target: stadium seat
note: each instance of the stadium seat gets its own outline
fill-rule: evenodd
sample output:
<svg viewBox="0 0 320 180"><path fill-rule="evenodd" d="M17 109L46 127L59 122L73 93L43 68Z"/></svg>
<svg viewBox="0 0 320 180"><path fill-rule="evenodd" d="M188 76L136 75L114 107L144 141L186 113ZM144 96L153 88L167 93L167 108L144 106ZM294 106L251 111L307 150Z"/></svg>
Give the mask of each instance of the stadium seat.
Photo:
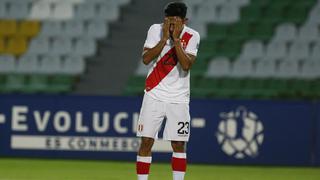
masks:
<svg viewBox="0 0 320 180"><path fill-rule="evenodd" d="M119 10L117 6L113 4L101 4L97 9L95 13L95 18L106 20L110 22L117 20L119 17ZM112 2L114 1L109 1Z"/></svg>
<svg viewBox="0 0 320 180"><path fill-rule="evenodd" d="M18 37L15 37L9 38L8 43L6 47L6 49L5 51L10 54L13 54L18 56L26 52L27 48L27 42L26 38L17 36Z"/></svg>
<svg viewBox="0 0 320 180"><path fill-rule="evenodd" d="M40 31L40 23L37 21L23 21L19 23L17 30L18 35L25 36L29 38L31 38L37 35Z"/></svg>
<svg viewBox="0 0 320 180"><path fill-rule="evenodd" d="M49 83L49 77L45 75L33 74L34 75L29 75L27 78L26 83L23 88L23 92L26 93L40 93L47 92L49 87L48 85Z"/></svg>
<svg viewBox="0 0 320 180"><path fill-rule="evenodd" d="M254 6L246 6L241 9L241 22L249 24L247 23L254 23L258 21L259 21L260 18L262 18L263 11L259 8Z"/></svg>
<svg viewBox="0 0 320 180"><path fill-rule="evenodd" d="M62 64L60 57L56 56L46 56L41 59L40 60L40 65L39 70L38 70L40 74L50 75L61 74L61 70Z"/></svg>
<svg viewBox="0 0 320 180"><path fill-rule="evenodd" d="M311 51L310 59L311 58L312 59L316 59L320 61L320 40L318 43L314 45Z"/></svg>
<svg viewBox="0 0 320 180"><path fill-rule="evenodd" d="M300 73L299 78L308 79L315 79L320 77L319 71L320 67L320 61L311 61L305 60L307 61L304 61L303 65L302 65Z"/></svg>
<svg viewBox="0 0 320 180"><path fill-rule="evenodd" d="M98 39L106 37L108 34L109 30L108 26L105 21L101 20L93 20L88 23L87 29L85 33L86 36L94 39Z"/></svg>
<svg viewBox="0 0 320 180"><path fill-rule="evenodd" d="M284 79L298 78L299 76L299 66L298 61L284 61L279 64L279 67L275 75L278 78L286 78Z"/></svg>
<svg viewBox="0 0 320 180"><path fill-rule="evenodd" d="M61 74L70 75L82 75L85 71L85 63L84 59L78 56L69 56L65 58L64 63L62 63L61 70Z"/></svg>
<svg viewBox="0 0 320 180"><path fill-rule="evenodd" d="M68 20L72 19L74 14L73 11L73 4L67 1L56 1L58 2L54 2L54 8L50 10L52 10L51 15L50 17L57 20Z"/></svg>
<svg viewBox="0 0 320 180"><path fill-rule="evenodd" d="M231 26L227 29L231 29L225 33L229 34L228 35L227 37L234 39L244 39L244 40L248 39L251 29L250 24L252 23L242 22L241 23L237 23L230 25Z"/></svg>
<svg viewBox="0 0 320 180"><path fill-rule="evenodd" d="M10 55L1 55L0 58L0 74L7 75L5 74L9 74L15 72L16 68L16 65L14 57Z"/></svg>
<svg viewBox="0 0 320 180"><path fill-rule="evenodd" d="M225 77L229 77L231 74L231 66L230 61L228 58L224 57L218 57L214 59L212 59L209 63L209 65L207 70L205 74L205 77L211 77L216 78Z"/></svg>
<svg viewBox="0 0 320 180"><path fill-rule="evenodd" d="M133 76L129 77L129 79L127 83L128 85L125 89L125 90L124 94L127 95L131 96L132 95L143 95L144 92L145 82L146 77L144 76Z"/></svg>
<svg viewBox="0 0 320 180"><path fill-rule="evenodd" d="M76 6L75 4L74 15L76 19L85 20L93 20L95 17L96 5L93 3L89 3L90 2L92 1L88 1L88 3L77 4Z"/></svg>
<svg viewBox="0 0 320 180"><path fill-rule="evenodd" d="M263 21L268 22L276 23L276 24L284 21L284 15L286 10L286 6L287 6L286 2L282 3L270 3L260 9L260 10L264 10L263 16L262 19ZM281 1L276 1L279 2Z"/></svg>
<svg viewBox="0 0 320 180"><path fill-rule="evenodd" d="M239 8L249 5L250 1L251 0L229 0L228 3L231 3L229 4L233 5L237 7L241 7Z"/></svg>
<svg viewBox="0 0 320 180"><path fill-rule="evenodd" d="M229 1L227 0L220 0L210 1L207 0L203 1L201 5L204 6L216 7L224 5Z"/></svg>
<svg viewBox="0 0 320 180"><path fill-rule="evenodd" d="M257 59L261 58L265 56L265 51L264 46L262 42L258 40L253 40L246 42L244 45L240 55L241 57L241 58L250 60Z"/></svg>
<svg viewBox="0 0 320 180"><path fill-rule="evenodd" d="M5 43L5 39L1 37L0 38L0 54L6 53L5 52L5 45L6 47Z"/></svg>
<svg viewBox="0 0 320 180"><path fill-rule="evenodd" d="M270 60L266 59L268 60L261 61L263 60L257 62L255 71L254 72L254 76L258 78L270 78L274 77L274 76L276 72L276 61Z"/></svg>
<svg viewBox="0 0 320 180"><path fill-rule="evenodd" d="M81 37L84 33L84 21L80 20L69 20L64 22L64 26L62 26L62 36L66 36L68 38L72 38Z"/></svg>
<svg viewBox="0 0 320 180"><path fill-rule="evenodd" d="M309 24L313 24L318 25L320 24L320 6L318 5L316 5L316 7L315 5L309 14L308 19L307 17L307 22L305 23Z"/></svg>
<svg viewBox="0 0 320 180"><path fill-rule="evenodd" d="M319 31L318 26L314 25L310 25L306 24L299 29L298 40L301 41L305 42L310 43L314 42L320 39L320 35Z"/></svg>
<svg viewBox="0 0 320 180"><path fill-rule="evenodd" d="M248 78L253 76L254 71L253 60L249 60L251 59L244 61L236 60L233 64L231 72L231 76L234 78Z"/></svg>
<svg viewBox="0 0 320 180"><path fill-rule="evenodd" d="M209 24L207 28L207 32L208 36L207 39L210 40L214 41L215 40L219 40L226 39L227 36L230 35L229 31L230 31L228 26L224 25L220 25L218 26L214 24ZM213 44L208 44L208 46L209 46ZM230 29L232 29L231 27Z"/></svg>
<svg viewBox="0 0 320 180"><path fill-rule="evenodd" d="M49 55L54 56L58 56L70 54L72 51L72 44L71 39L67 38L58 37L54 39L53 40L53 41L51 45L50 44L50 49L48 53Z"/></svg>
<svg viewBox="0 0 320 180"><path fill-rule="evenodd" d="M266 55L265 59L268 60L272 60L283 59L285 58L287 54L287 50L286 43L282 41L277 41L279 42L271 42L267 45L266 50Z"/></svg>
<svg viewBox="0 0 320 180"><path fill-rule="evenodd" d="M194 19L192 20L199 22L207 24L206 23L214 22L216 21L218 17L217 16L217 11L215 6L210 6L211 5L207 6L202 6L198 7L197 13L193 16Z"/></svg>
<svg viewBox="0 0 320 180"><path fill-rule="evenodd" d="M94 55L96 51L96 42L95 44L94 39L88 38L81 38L77 39L72 50L72 52L71 54L78 56L84 56L86 57Z"/></svg>
<svg viewBox="0 0 320 180"><path fill-rule="evenodd" d="M290 47L288 53L288 58L293 59L305 59L309 58L310 54L309 49L309 44L305 42L294 42Z"/></svg>
<svg viewBox="0 0 320 180"><path fill-rule="evenodd" d="M250 24L250 35L252 39L256 39L264 41L266 41L270 39L272 37L274 29L274 22L264 21L260 21L262 22L258 22Z"/></svg>
<svg viewBox="0 0 320 180"><path fill-rule="evenodd" d="M15 19L19 20L24 19L28 16L29 12L29 7L28 1L13 1L8 4L9 5L9 9L8 9L6 17L10 19Z"/></svg>
<svg viewBox="0 0 320 180"><path fill-rule="evenodd" d="M234 23L238 21L239 21L240 17L240 12L239 7L235 6L231 4L223 4L219 12L218 14L217 12L217 17L214 21L215 23L220 24L227 24Z"/></svg>
<svg viewBox="0 0 320 180"><path fill-rule="evenodd" d="M0 1L0 19L6 19L7 17L7 8L5 4L5 3Z"/></svg>
<svg viewBox="0 0 320 180"><path fill-rule="evenodd" d="M296 38L298 34L297 29L294 24L290 23L286 23L277 27L276 30L275 36L273 37L273 41L279 41L288 42L292 42Z"/></svg>
<svg viewBox="0 0 320 180"><path fill-rule="evenodd" d="M52 37L56 37L61 35L62 31L62 23L61 21L57 21L47 20L49 21L45 20L47 21L43 21L41 30L40 35L41 36Z"/></svg>
<svg viewBox="0 0 320 180"><path fill-rule="evenodd" d="M0 20L0 37L7 37L11 36L10 37L14 36L15 33L16 35L17 29L17 22L15 20L11 20L5 19L7 20Z"/></svg>
<svg viewBox="0 0 320 180"><path fill-rule="evenodd" d="M52 9L53 7L50 2L43 1L39 1L32 4L31 11L29 15L30 20L31 19L42 20L48 20L50 18Z"/></svg>
<svg viewBox="0 0 320 180"><path fill-rule="evenodd" d="M300 24L307 18L309 7L308 8L309 4L307 3L290 3L287 11L284 17L288 22L292 22L296 24Z"/></svg>
<svg viewBox="0 0 320 180"><path fill-rule="evenodd" d="M54 93L52 94L61 93L65 93L70 92L72 88L72 84L74 83L74 79L73 76L68 75L56 74L58 75L51 76L48 81L48 85L46 91L44 92L49 93Z"/></svg>
<svg viewBox="0 0 320 180"><path fill-rule="evenodd" d="M29 54L33 54L44 55L49 53L49 39L46 37L38 37L33 39L32 39L28 47L28 49L27 53Z"/></svg>
<svg viewBox="0 0 320 180"><path fill-rule="evenodd" d="M30 74L37 73L40 65L39 66L38 57L35 55L25 55L21 57L20 57L17 62L16 72L20 74Z"/></svg>
<svg viewBox="0 0 320 180"><path fill-rule="evenodd" d="M9 93L16 92L21 92L23 89L25 85L26 81L26 76L21 74L11 74L6 76L6 80L4 86L3 92Z"/></svg>

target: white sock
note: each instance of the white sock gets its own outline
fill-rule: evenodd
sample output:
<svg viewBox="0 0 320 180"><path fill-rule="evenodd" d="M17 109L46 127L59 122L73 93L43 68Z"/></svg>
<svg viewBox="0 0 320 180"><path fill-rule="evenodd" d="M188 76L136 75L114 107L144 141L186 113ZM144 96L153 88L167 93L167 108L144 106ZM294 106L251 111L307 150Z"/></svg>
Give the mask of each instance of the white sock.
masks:
<svg viewBox="0 0 320 180"><path fill-rule="evenodd" d="M177 171L173 171L173 180L184 180L185 172Z"/></svg>
<svg viewBox="0 0 320 180"><path fill-rule="evenodd" d="M138 175L138 180L148 180L148 175Z"/></svg>

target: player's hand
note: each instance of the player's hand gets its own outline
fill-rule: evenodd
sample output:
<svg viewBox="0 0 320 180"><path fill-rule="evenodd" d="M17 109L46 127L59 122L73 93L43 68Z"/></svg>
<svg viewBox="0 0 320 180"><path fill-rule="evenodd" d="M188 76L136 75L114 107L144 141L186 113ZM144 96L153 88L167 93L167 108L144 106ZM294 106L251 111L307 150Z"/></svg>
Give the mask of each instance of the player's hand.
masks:
<svg viewBox="0 0 320 180"><path fill-rule="evenodd" d="M172 34L173 41L174 40L180 39L179 38L181 33L183 29L183 24L181 19L177 18L175 18L174 21L174 30Z"/></svg>
<svg viewBox="0 0 320 180"><path fill-rule="evenodd" d="M169 18L166 17L164 20L162 31L163 36L162 34L162 40L166 41L170 38L170 34L169 30L170 24Z"/></svg>

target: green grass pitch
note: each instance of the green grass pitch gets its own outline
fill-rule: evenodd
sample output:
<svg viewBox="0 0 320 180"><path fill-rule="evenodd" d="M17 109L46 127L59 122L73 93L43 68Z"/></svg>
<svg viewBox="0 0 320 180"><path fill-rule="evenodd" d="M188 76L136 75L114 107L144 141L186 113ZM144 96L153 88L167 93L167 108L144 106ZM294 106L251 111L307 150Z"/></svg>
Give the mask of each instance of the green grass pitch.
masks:
<svg viewBox="0 0 320 180"><path fill-rule="evenodd" d="M135 169L135 162L92 161L72 160L56 160L22 159L0 158L0 180L136 180ZM294 167L269 167L237 166L225 166L189 164L187 173L185 179L188 180L320 180L320 168ZM151 173L148 180L172 180L170 163L158 163L154 162L151 167Z"/></svg>

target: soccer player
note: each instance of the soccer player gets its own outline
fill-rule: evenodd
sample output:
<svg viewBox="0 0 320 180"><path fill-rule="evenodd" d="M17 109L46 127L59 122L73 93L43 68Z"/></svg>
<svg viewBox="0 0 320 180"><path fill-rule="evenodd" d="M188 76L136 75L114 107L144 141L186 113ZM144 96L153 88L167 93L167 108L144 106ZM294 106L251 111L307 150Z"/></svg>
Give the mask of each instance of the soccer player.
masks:
<svg viewBox="0 0 320 180"><path fill-rule="evenodd" d="M185 143L189 140L190 128L189 99L190 99L190 70L195 60L197 53L200 40L199 33L185 25L187 21L186 15L187 11L187 6L181 2L171 2L164 9L165 16L163 24L155 24L150 27L144 46L142 55L144 64L154 63L150 69L145 84L144 96L137 128L137 136L141 137L141 145L138 152L136 167L138 180L147 180L152 159L151 154L151 149L162 123L165 118L166 122L163 137L164 140L171 141L171 145L173 150L172 159L173 180L183 180L185 174L187 162L186 160Z"/></svg>

